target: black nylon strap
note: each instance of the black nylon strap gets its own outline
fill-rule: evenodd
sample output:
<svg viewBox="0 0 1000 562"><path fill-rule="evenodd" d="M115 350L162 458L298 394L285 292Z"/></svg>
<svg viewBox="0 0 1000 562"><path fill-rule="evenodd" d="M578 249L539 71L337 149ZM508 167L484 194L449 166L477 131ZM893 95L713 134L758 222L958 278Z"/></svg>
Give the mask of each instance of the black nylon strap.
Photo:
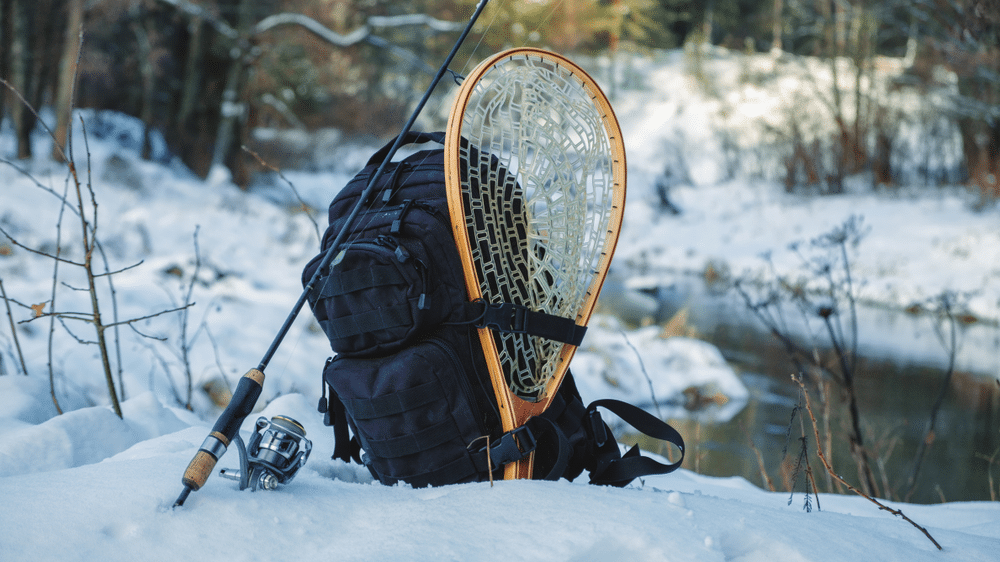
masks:
<svg viewBox="0 0 1000 562"><path fill-rule="evenodd" d="M352 439L349 432L349 426L345 407L338 397L333 388L328 385L324 379L324 386L330 391L330 397L328 403L328 415L334 430L334 451L331 458L338 459L349 463L352 458L360 464L360 445L356 438Z"/></svg>
<svg viewBox="0 0 1000 562"><path fill-rule="evenodd" d="M360 290L383 286L403 285L408 283L396 267L391 265L376 265L369 268L364 268L347 271L334 270L326 279L319 292L319 298L325 298L344 295Z"/></svg>
<svg viewBox="0 0 1000 562"><path fill-rule="evenodd" d="M576 325L573 320L530 309L522 305L507 303L494 304L479 301L472 303L482 307L479 319L475 326L481 328L489 328L503 332L514 333L523 333L552 340L571 345L578 346L582 343L587 327Z"/></svg>
<svg viewBox="0 0 1000 562"><path fill-rule="evenodd" d="M534 479L558 480L565 472L572 455L572 448L567 437L554 421L542 416L536 416L529 419L526 424L506 433L498 440L489 444L489 455L485 443L481 446L470 450L470 455L481 480L490 472L508 464L523 459L536 449L539 435L552 435L557 443L556 459L546 475L540 477L536 475Z"/></svg>
<svg viewBox="0 0 1000 562"><path fill-rule="evenodd" d="M444 144L445 140L445 132L428 132L408 131L403 139L403 144L418 144L430 142L435 142L439 144ZM377 165L382 163L395 142L395 138L378 151L368 160L367 166Z"/></svg>
<svg viewBox="0 0 1000 562"><path fill-rule="evenodd" d="M434 380L427 383L400 391L395 393L378 396L369 399L359 398L346 400L346 406L356 420L367 420L390 416L413 410L439 399L444 395L438 380Z"/></svg>
<svg viewBox="0 0 1000 562"><path fill-rule="evenodd" d="M334 335L338 338L345 338L378 331L412 325L412 319L409 304L401 304L395 306L376 309L357 314L322 321L318 322L325 333Z"/></svg>
<svg viewBox="0 0 1000 562"><path fill-rule="evenodd" d="M620 458L614 459L604 459L592 469L590 482L594 484L618 486L625 486L637 477L654 474L667 474L681 467L684 455L684 442L682 437L673 427L645 411L631 404L612 399L603 399L592 402L587 409L589 413L595 413L597 407L602 407L610 411L634 428L647 435L673 444L680 450L681 456L676 462L665 464L648 457L641 457L637 445ZM617 456L617 445L609 435L608 442L598 448L610 453L613 446L613 454Z"/></svg>
<svg viewBox="0 0 1000 562"><path fill-rule="evenodd" d="M533 431L526 426L521 426L503 434L501 438L489 444L489 451L487 455L487 443L485 439L472 442L469 449L478 474L484 475L502 466L522 459L535 450L537 443ZM473 449L471 446L478 443L483 444Z"/></svg>
<svg viewBox="0 0 1000 562"><path fill-rule="evenodd" d="M386 459L397 458L427 450L442 444L454 437L454 428L452 420L447 420L415 433L393 438L381 440L367 439L366 443L372 456Z"/></svg>
<svg viewBox="0 0 1000 562"><path fill-rule="evenodd" d="M544 417L537 416L528 420L527 425L533 425L536 429L536 433L548 433L555 436L557 444L557 454L556 459L548 473L540 478L544 480L557 480L564 474L572 456L572 448L566 435L554 421ZM533 475L533 478L539 479L538 475Z"/></svg>

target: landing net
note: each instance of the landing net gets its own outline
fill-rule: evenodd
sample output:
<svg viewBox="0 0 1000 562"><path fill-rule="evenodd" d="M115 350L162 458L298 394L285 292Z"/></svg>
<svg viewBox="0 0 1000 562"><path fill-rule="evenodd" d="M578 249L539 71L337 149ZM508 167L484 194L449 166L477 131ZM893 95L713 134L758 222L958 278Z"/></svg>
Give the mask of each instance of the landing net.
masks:
<svg viewBox="0 0 1000 562"><path fill-rule="evenodd" d="M463 88L450 120L449 136L460 135L458 146L462 201L475 278L479 295L488 303L513 303L573 320L579 325L586 325L616 243L624 202L625 164L619 129L606 99L587 74L568 61L540 50L524 49L482 65L471 77L476 82ZM519 333L493 332L493 339L511 393L526 401L540 400L554 377L562 378L563 364L572 356L561 342Z"/></svg>

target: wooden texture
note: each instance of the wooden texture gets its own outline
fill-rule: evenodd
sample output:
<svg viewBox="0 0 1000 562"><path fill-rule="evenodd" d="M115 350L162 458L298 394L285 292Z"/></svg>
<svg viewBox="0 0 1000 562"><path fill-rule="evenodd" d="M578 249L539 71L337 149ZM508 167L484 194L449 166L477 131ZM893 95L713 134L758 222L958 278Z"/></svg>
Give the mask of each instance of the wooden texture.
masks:
<svg viewBox="0 0 1000 562"><path fill-rule="evenodd" d="M453 106L447 130L445 156L450 213L470 300L483 299L489 303L510 302L573 320L584 327L593 311L614 251L624 209L626 175L625 154L620 129L609 102L589 74L562 56L538 49L520 48L501 53L481 63L465 80ZM548 407L567 371L575 346L524 334L503 334L484 327L479 332L505 431L519 427ZM504 478L531 478L531 459L508 465Z"/></svg>

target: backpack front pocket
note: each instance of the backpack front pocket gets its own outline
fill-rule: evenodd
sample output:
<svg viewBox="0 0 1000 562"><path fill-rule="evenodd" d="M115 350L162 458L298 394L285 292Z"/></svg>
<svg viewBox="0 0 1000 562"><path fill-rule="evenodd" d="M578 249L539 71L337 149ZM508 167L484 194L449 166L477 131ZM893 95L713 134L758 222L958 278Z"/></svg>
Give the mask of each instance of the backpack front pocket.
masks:
<svg viewBox="0 0 1000 562"><path fill-rule="evenodd" d="M364 355L391 353L412 343L427 324L426 301L427 285L425 265L391 236L381 235L374 239L357 241L344 245L320 280L318 293L311 295L311 306L322 309L326 319L320 319L320 325L331 341L331 346L336 352Z"/></svg>

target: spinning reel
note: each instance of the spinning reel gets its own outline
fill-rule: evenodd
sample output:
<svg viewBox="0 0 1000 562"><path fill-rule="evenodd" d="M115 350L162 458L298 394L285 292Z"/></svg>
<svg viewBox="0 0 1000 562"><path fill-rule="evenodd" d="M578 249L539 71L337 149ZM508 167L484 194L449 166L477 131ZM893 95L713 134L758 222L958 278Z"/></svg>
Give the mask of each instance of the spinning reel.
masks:
<svg viewBox="0 0 1000 562"><path fill-rule="evenodd" d="M311 441L305 438L306 431L301 424L289 417L277 415L268 420L265 416L257 419L255 431L246 447L237 431L234 438L240 456L240 470L224 469L220 470L220 476L239 482L239 489L243 490L249 487L253 492L258 489L273 490L280 484L287 484L293 479L297 471L305 464L312 447Z"/></svg>

